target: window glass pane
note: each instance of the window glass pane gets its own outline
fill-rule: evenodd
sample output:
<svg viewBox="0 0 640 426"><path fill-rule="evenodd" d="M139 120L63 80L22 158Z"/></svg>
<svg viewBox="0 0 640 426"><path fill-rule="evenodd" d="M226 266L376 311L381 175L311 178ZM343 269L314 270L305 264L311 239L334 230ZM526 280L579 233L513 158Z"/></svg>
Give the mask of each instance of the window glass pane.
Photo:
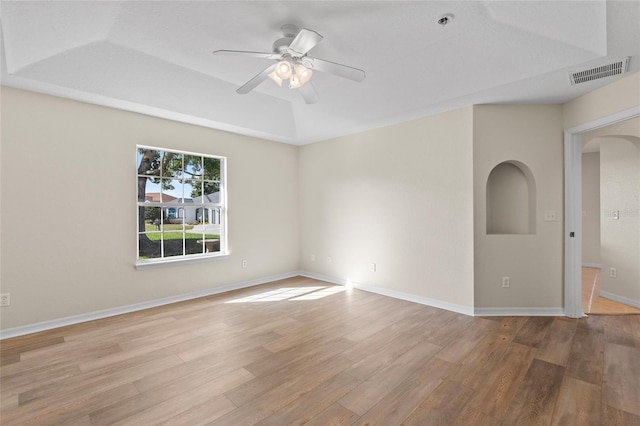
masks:
<svg viewBox="0 0 640 426"><path fill-rule="evenodd" d="M199 225L188 227L188 228L185 234L185 248L186 254L200 254L204 253L204 244L202 231L202 227L203 226Z"/></svg>
<svg viewBox="0 0 640 426"><path fill-rule="evenodd" d="M196 210L196 218L198 222L206 225L208 225L200 230L203 232L209 234L215 234L216 236L212 238L217 238L220 233L221 217L221 209L214 207L206 207L201 207Z"/></svg>
<svg viewBox="0 0 640 426"><path fill-rule="evenodd" d="M198 240L199 242L204 244L204 252L207 253L212 253L219 252L220 250L220 245L219 238L211 238L215 236L212 235L206 235L202 238Z"/></svg>
<svg viewBox="0 0 640 426"><path fill-rule="evenodd" d="M219 191L220 191L220 182L210 182L206 181L203 182L205 198L203 202L206 203L219 203L220 201Z"/></svg>
<svg viewBox="0 0 640 426"><path fill-rule="evenodd" d="M189 202L179 206L178 216L187 227L186 229L189 229L189 226L193 226L197 219L197 207L193 206L191 202Z"/></svg>
<svg viewBox="0 0 640 426"><path fill-rule="evenodd" d="M162 177L182 177L183 173L182 168L182 160L183 156L182 154L168 151L163 151L162 170Z"/></svg>
<svg viewBox="0 0 640 426"><path fill-rule="evenodd" d="M162 218L162 210L160 207L142 206L139 209L139 217L138 215L139 227L138 232L147 232L160 231L161 222Z"/></svg>
<svg viewBox="0 0 640 426"><path fill-rule="evenodd" d="M196 180L186 180L184 184L184 199L189 199L192 201L186 201L189 202L201 203L203 201L195 199L201 195L202 187L202 181Z"/></svg>
<svg viewBox="0 0 640 426"><path fill-rule="evenodd" d="M206 209L208 208L200 206L196 211L197 219L198 223L205 225L209 223L210 218L209 217L209 209ZM198 230L203 233L205 232L205 228L203 227L199 227Z"/></svg>
<svg viewBox="0 0 640 426"><path fill-rule="evenodd" d="M138 175L137 180L138 202L148 201L153 202L160 202L159 181L160 168L161 151L150 149L139 148L137 151L137 171Z"/></svg>
<svg viewBox="0 0 640 426"><path fill-rule="evenodd" d="M160 167L162 155L162 151L153 149L143 148L138 148L137 153L137 171L138 175L151 176L160 176Z"/></svg>
<svg viewBox="0 0 640 426"><path fill-rule="evenodd" d="M187 255L192 254L201 254L205 253L205 245L200 235L198 239L187 239L186 242L185 251Z"/></svg>
<svg viewBox="0 0 640 426"><path fill-rule="evenodd" d="M211 223L214 224L220 225L221 223L221 209L219 208L212 208L211 211ZM218 232L219 234L219 230L218 228Z"/></svg>
<svg viewBox="0 0 640 426"><path fill-rule="evenodd" d="M196 207L194 212L195 216L194 220L194 224L197 224L195 225L202 223L203 215L203 208L201 207Z"/></svg>
<svg viewBox="0 0 640 426"><path fill-rule="evenodd" d="M187 179L198 179L198 180L202 179L202 157L200 156L189 155L185 155L184 159L185 165L185 174Z"/></svg>
<svg viewBox="0 0 640 426"><path fill-rule="evenodd" d="M183 249L183 245L184 233L180 231L167 231L165 227L165 231L163 235L164 249L164 256L167 257L176 256L180 256L184 254Z"/></svg>
<svg viewBox="0 0 640 426"><path fill-rule="evenodd" d="M209 180L220 181L220 171L221 167L220 166L221 160L217 158L204 157L204 171L203 175L205 180Z"/></svg>
<svg viewBox="0 0 640 426"><path fill-rule="evenodd" d="M161 257L161 248L162 242L161 240L162 234L158 232L156 233L149 233L147 234L143 233L139 234L139 259L146 259L157 258Z"/></svg>
<svg viewBox="0 0 640 426"><path fill-rule="evenodd" d="M138 177L138 201L143 202L150 202L157 203L161 201L161 187L159 178L154 178Z"/></svg>
<svg viewBox="0 0 640 426"><path fill-rule="evenodd" d="M181 203L183 196L183 184L181 180L175 179L162 179L161 186L162 197L161 200L164 203Z"/></svg>

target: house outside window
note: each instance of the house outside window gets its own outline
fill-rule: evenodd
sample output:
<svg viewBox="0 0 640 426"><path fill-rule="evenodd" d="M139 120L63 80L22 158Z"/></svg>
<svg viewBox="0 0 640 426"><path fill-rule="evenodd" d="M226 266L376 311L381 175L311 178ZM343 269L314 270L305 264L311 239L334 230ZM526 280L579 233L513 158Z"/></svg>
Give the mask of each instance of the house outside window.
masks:
<svg viewBox="0 0 640 426"><path fill-rule="evenodd" d="M226 254L227 241L226 228L226 158L217 156L144 146L137 146L137 207L138 211L137 230L137 264L156 263L202 257L213 257Z"/></svg>

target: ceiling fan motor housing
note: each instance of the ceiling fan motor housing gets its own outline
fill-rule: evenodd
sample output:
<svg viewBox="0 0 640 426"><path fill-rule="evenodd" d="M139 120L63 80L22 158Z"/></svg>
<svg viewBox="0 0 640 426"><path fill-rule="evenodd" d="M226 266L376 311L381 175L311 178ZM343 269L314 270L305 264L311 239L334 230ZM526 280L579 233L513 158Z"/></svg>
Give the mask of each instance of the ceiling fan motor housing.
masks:
<svg viewBox="0 0 640 426"><path fill-rule="evenodd" d="M283 24L280 29L284 37L277 40L273 43L273 52L279 54L283 54L288 52L287 49L298 34L300 30L296 25L290 24Z"/></svg>
<svg viewBox="0 0 640 426"><path fill-rule="evenodd" d="M273 52L279 54L283 54L287 53L287 49L293 40L295 38L293 37L286 36L277 40L273 43Z"/></svg>

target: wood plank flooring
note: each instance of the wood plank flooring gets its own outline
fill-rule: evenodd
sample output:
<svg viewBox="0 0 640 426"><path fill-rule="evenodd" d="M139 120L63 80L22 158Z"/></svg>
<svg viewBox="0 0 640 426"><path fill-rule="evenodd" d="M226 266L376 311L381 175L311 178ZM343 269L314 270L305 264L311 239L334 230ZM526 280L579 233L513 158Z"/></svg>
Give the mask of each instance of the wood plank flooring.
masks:
<svg viewBox="0 0 640 426"><path fill-rule="evenodd" d="M560 317L471 317L305 278L297 277L260 286L2 341L0 345L0 424L5 425L361 425L640 425L640 315L594 316L577 320Z"/></svg>

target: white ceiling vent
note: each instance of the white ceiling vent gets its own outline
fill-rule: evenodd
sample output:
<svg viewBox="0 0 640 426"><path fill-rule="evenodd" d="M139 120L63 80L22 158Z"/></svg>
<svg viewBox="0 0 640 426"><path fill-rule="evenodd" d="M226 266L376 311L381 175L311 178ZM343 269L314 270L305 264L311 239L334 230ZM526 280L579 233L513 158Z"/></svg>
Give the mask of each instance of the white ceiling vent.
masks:
<svg viewBox="0 0 640 426"><path fill-rule="evenodd" d="M619 61L609 64L578 72L570 73L571 86L572 85L583 83L599 79L623 74L627 72L630 57L626 57Z"/></svg>

